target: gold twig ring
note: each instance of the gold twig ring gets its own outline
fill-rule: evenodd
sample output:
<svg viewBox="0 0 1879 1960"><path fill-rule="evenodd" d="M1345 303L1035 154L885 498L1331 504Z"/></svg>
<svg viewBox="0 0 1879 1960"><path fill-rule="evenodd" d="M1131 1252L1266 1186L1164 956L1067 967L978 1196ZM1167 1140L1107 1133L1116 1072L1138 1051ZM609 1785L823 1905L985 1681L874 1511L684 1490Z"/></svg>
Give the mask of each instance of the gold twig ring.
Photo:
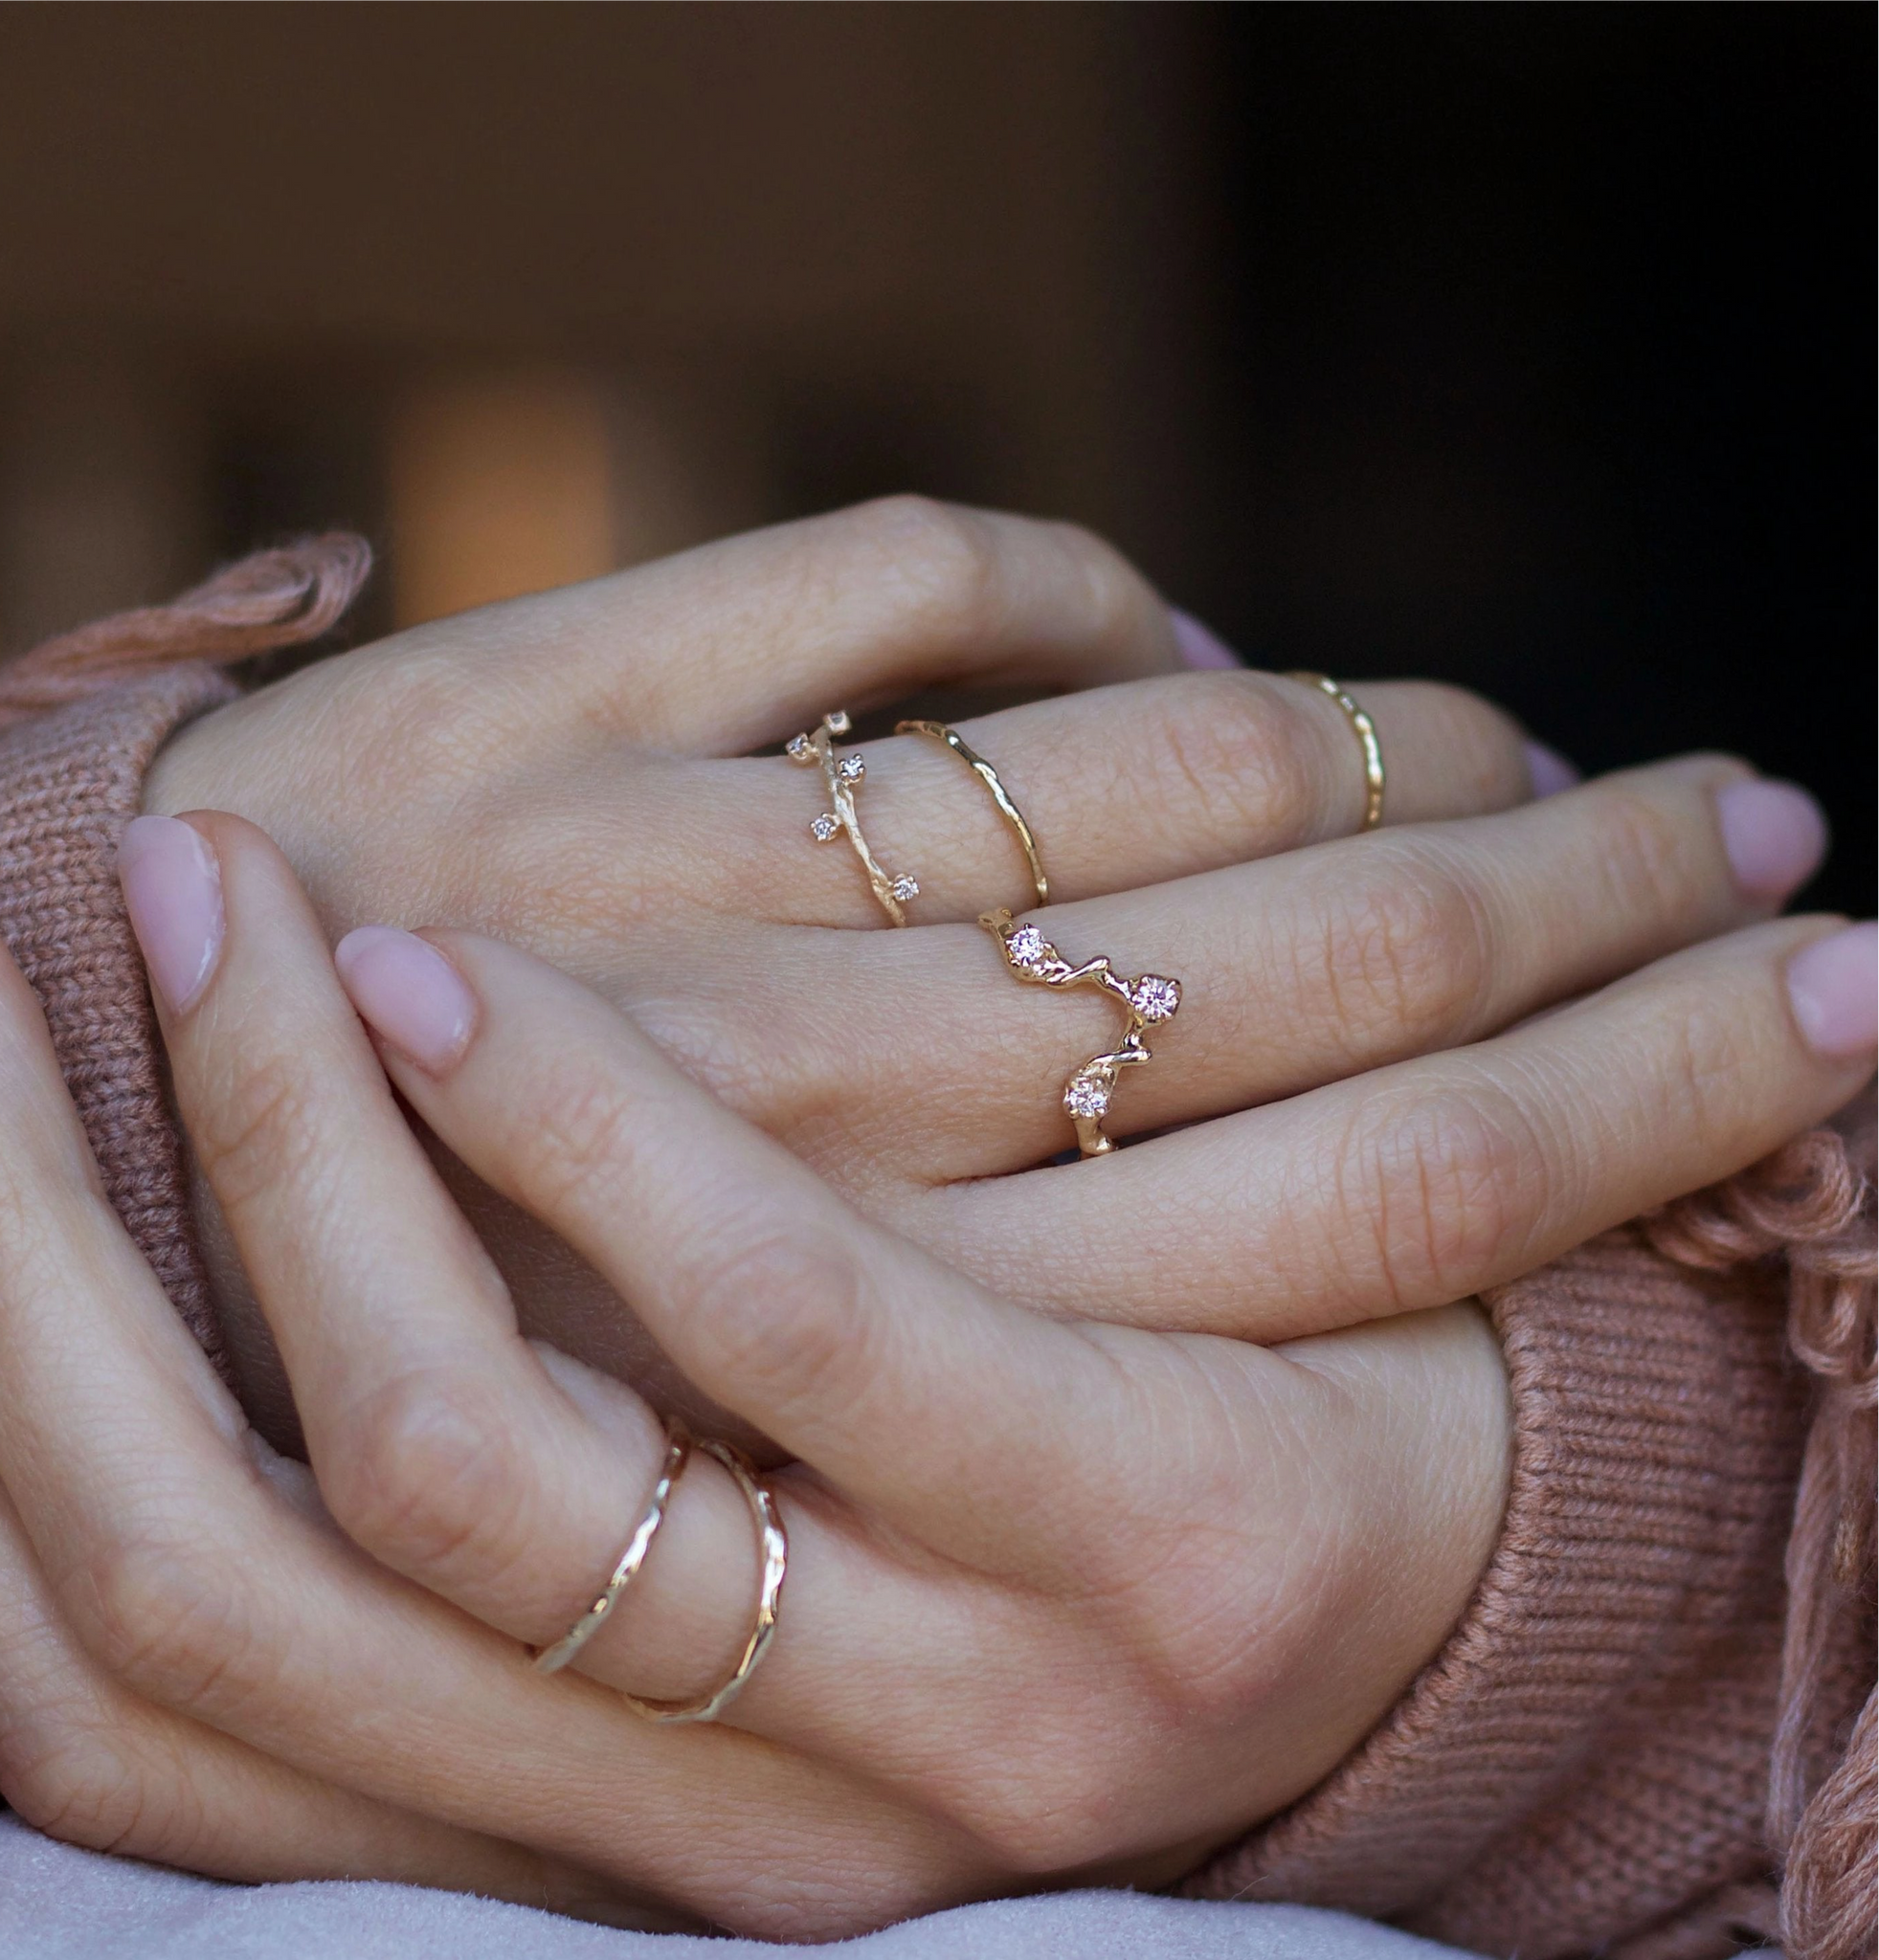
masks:
<svg viewBox="0 0 1879 1960"><path fill-rule="evenodd" d="M1361 831L1372 831L1381 823L1385 782L1385 772L1379 739L1373 720L1336 681L1321 674L1300 670L1289 673L1287 677L1325 693L1342 710L1357 738L1362 751L1366 791L1365 812Z"/></svg>
<svg viewBox="0 0 1879 1960"><path fill-rule="evenodd" d="M1152 1059L1145 1038L1147 1028L1172 1020L1179 1008L1182 990L1179 980L1152 973L1130 979L1117 973L1105 955L1073 967L1034 924L1016 924L1008 908L982 914L978 922L997 942L1009 969L1020 980L1064 991L1092 987L1105 992L1122 1008L1126 1016L1125 1033L1113 1049L1085 1060L1068 1079L1062 1102L1074 1125L1084 1156L1106 1154L1116 1147L1102 1129L1122 1070Z"/></svg>
<svg viewBox="0 0 1879 1960"><path fill-rule="evenodd" d="M692 1443L682 1425L673 1421L667 1424L668 1445L661 1470L635 1530L600 1593L560 1639L539 1651L534 1658L534 1668L545 1675L564 1668L612 1613L617 1601L641 1568L662 1522L671 1493L687 1461Z"/></svg>
<svg viewBox="0 0 1879 1960"><path fill-rule="evenodd" d="M742 1451L719 1440L699 1442L697 1450L720 1462L734 1478L749 1507L757 1528L762 1566L759 1595L753 1625L739 1660L728 1678L709 1694L691 1702L643 1700L627 1694L622 1697L629 1708L650 1722L666 1724L714 1721L744 1688L768 1648L775 1631L788 1558L787 1537L774 1497Z"/></svg>
<svg viewBox="0 0 1879 1960"><path fill-rule="evenodd" d="M969 746L951 726L935 721L910 720L897 724L896 734L919 734L941 743L962 758L983 784L1021 847L1040 907L1049 902L1049 887L1033 833L992 765Z"/></svg>
<svg viewBox="0 0 1879 1960"><path fill-rule="evenodd" d="M906 925L905 904L919 894L918 880L908 876L891 877L876 859L860 826L854 794L866 774L864 761L859 750L839 756L835 744L851 731L852 723L848 713L839 710L825 716L815 731L794 736L784 748L790 760L801 767L820 767L832 809L817 815L809 827L816 841L827 843L845 833L863 868L874 895L895 926Z"/></svg>

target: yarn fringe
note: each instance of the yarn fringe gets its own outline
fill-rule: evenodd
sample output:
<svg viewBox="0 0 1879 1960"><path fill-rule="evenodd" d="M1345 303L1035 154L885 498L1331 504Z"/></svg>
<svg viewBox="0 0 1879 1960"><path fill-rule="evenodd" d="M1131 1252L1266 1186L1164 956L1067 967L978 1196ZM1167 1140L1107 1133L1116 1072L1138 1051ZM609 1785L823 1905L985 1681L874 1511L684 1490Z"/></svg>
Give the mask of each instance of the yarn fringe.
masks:
<svg viewBox="0 0 1879 1960"><path fill-rule="evenodd" d="M347 611L370 573L371 550L363 537L336 531L243 557L170 603L118 613L50 639L0 668L0 726L89 696L142 670L186 660L223 666L264 652L311 640L329 630Z"/></svg>
<svg viewBox="0 0 1879 1960"><path fill-rule="evenodd" d="M1641 1222L1655 1249L1683 1264L1715 1272L1750 1261L1780 1258L1788 1271L1788 1345L1816 1380L1816 1400L1802 1462L1786 1558L1787 1604L1778 1724L1771 1752L1766 1824L1769 1845L1781 1865L1780 1931L1786 1960L1848 1960L1872 1954L1879 1932L1879 1721L1870 1691L1841 1757L1812 1788L1819 1710L1836 1632L1845 1615L1870 1609L1874 1582L1875 1478L1879 1476L1879 1287L1875 1286L1874 1133L1869 1110L1852 1136L1823 1128L1796 1140L1736 1178L1664 1209Z"/></svg>

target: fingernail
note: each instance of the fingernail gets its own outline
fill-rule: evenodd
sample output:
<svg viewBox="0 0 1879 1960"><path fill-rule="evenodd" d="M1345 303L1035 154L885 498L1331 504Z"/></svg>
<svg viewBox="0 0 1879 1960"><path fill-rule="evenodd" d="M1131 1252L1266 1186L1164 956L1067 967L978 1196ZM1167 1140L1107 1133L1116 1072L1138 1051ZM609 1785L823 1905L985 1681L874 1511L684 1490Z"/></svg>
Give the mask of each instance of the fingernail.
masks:
<svg viewBox="0 0 1879 1960"><path fill-rule="evenodd" d="M334 956L337 969L358 1013L380 1036L428 1073L442 1074L457 1061L468 1043L476 1019L476 1000L459 972L435 947L410 933L387 926L369 925L351 930L337 946Z"/></svg>
<svg viewBox="0 0 1879 1960"><path fill-rule="evenodd" d="M1198 620L1177 609L1170 609L1174 635L1180 657L1189 668L1199 670L1224 670L1239 669L1244 665L1239 656Z"/></svg>
<svg viewBox="0 0 1879 1960"><path fill-rule="evenodd" d="M1751 780L1729 785L1716 793L1716 810L1726 854L1738 889L1751 898L1782 899L1798 888L1817 870L1826 851L1827 832L1824 817L1812 796L1796 785L1778 781Z"/></svg>
<svg viewBox="0 0 1879 1960"><path fill-rule="evenodd" d="M1845 1059L1871 1054L1879 1044L1879 925L1869 923L1841 930L1809 946L1789 963L1787 980L1794 1014L1809 1045L1826 1058Z"/></svg>
<svg viewBox="0 0 1879 1960"><path fill-rule="evenodd" d="M154 991L170 1013L183 1013L196 1001L213 972L226 933L219 863L204 837L189 824L170 816L144 815L131 820L121 838L117 867L127 908Z"/></svg>
<svg viewBox="0 0 1879 1960"><path fill-rule="evenodd" d="M1537 801L1575 787L1582 781L1582 773L1576 766L1556 751L1537 742L1528 741L1523 746L1532 797Z"/></svg>

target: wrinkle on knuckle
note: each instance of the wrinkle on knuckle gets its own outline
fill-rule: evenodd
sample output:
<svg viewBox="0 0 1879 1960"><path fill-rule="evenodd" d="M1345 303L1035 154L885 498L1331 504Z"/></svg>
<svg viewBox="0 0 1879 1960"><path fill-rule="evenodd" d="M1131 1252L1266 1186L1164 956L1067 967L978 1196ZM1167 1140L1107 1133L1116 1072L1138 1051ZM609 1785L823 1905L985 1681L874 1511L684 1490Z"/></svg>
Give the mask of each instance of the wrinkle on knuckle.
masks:
<svg viewBox="0 0 1879 1960"><path fill-rule="evenodd" d="M1405 1053L1446 1044L1473 1027L1492 982L1492 935L1480 899L1465 873L1405 854L1387 877L1367 881L1354 903L1336 894L1323 921L1319 972L1300 975L1309 995L1321 989L1338 1030L1354 1053L1369 1053L1380 1036L1388 1038L1391 1053Z"/></svg>
<svg viewBox="0 0 1879 1960"><path fill-rule="evenodd" d="M270 1190L284 1184L300 1184L321 1155L320 1091L299 1059L278 1053L261 1057L246 1067L235 1057L222 1090L202 1100L208 1104L191 1122L190 1132L196 1157L224 1212L232 1217Z"/></svg>
<svg viewBox="0 0 1879 1960"><path fill-rule="evenodd" d="M329 1447L323 1449L322 1490L329 1508L347 1535L385 1563L411 1575L449 1570L455 1575L467 1558L475 1560L480 1573L498 1576L518 1555L512 1542L521 1493L528 1486L509 1430L496 1410L471 1404L460 1378L441 1370L413 1370L382 1386L345 1417Z"/></svg>
<svg viewBox="0 0 1879 1960"><path fill-rule="evenodd" d="M997 613L1001 581L998 553L984 521L977 514L921 495L906 493L875 500L842 514L847 544L859 558L888 577L908 632L948 642L968 639L984 631Z"/></svg>
<svg viewBox="0 0 1879 1960"><path fill-rule="evenodd" d="M149 1853L148 1833L149 1796L145 1771L117 1740L84 1721L71 1721L32 1741L9 1748L0 1768L0 1794L27 1823L55 1839L104 1852Z"/></svg>
<svg viewBox="0 0 1879 1960"><path fill-rule="evenodd" d="M603 1208L618 1178L631 1173L644 1118L608 1069L544 1057L541 1065L527 1070L526 1098L507 1113L505 1140L531 1202L553 1215L589 1214Z"/></svg>
<svg viewBox="0 0 1879 1960"><path fill-rule="evenodd" d="M1597 862L1622 916L1641 916L1668 923L1688 919L1698 902L1702 880L1692 849L1693 837L1689 825L1674 812L1637 790L1609 786L1597 803L1592 841Z"/></svg>
<svg viewBox="0 0 1879 1960"><path fill-rule="evenodd" d="M280 1655L269 1629L257 1623L258 1598L230 1548L199 1545L169 1532L153 1532L101 1548L88 1561L69 1593L73 1621L82 1643L111 1677L151 1700L185 1712L228 1713L271 1677Z"/></svg>
<svg viewBox="0 0 1879 1960"><path fill-rule="evenodd" d="M857 1259L842 1246L811 1240L785 1221L764 1218L727 1230L720 1246L687 1259L682 1277L689 1315L705 1329L727 1372L772 1412L833 1406L847 1387L869 1378L874 1316L868 1311L868 1283Z"/></svg>
<svg viewBox="0 0 1879 1960"><path fill-rule="evenodd" d="M1485 1082L1442 1088L1365 1110L1347 1140L1339 1178L1348 1231L1355 1241L1368 1235L1374 1245L1373 1268L1389 1312L1444 1303L1473 1291L1477 1275L1500 1256L1541 1198L1550 1161L1550 1149L1512 1096Z"/></svg>
<svg viewBox="0 0 1879 1960"><path fill-rule="evenodd" d="M1261 845L1302 840L1313 827L1315 784L1301 744L1293 739L1292 717L1258 676L1223 674L1187 677L1169 690L1167 706L1136 730L1136 762L1159 793L1156 800L1180 832L1197 821L1225 844Z"/></svg>

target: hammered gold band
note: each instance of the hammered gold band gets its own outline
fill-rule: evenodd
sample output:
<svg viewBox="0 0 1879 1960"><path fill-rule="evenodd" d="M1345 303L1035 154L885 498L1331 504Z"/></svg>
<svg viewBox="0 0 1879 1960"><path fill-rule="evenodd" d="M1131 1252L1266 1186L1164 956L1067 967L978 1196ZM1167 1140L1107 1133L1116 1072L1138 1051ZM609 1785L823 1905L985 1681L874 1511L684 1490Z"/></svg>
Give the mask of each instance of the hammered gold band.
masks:
<svg viewBox="0 0 1879 1960"><path fill-rule="evenodd" d="M1073 967L1034 924L1016 924L1008 908L982 914L978 922L996 941L1009 969L1020 980L1063 991L1095 987L1109 995L1126 1013L1125 1032L1115 1048L1086 1060L1068 1078L1062 1102L1074 1125L1083 1156L1107 1154L1116 1147L1102 1128L1123 1068L1143 1065L1152 1058L1145 1038L1147 1028L1172 1020L1181 1005L1180 981L1152 973L1130 979L1117 974L1106 955Z"/></svg>
<svg viewBox="0 0 1879 1960"><path fill-rule="evenodd" d="M859 751L839 755L835 743L850 733L853 722L846 712L839 710L826 715L814 732L798 734L785 746L786 756L800 767L820 768L832 809L817 815L809 826L817 842L829 842L845 833L865 873L874 896L895 926L906 926L905 904L919 894L919 884L913 877L889 875L879 863L865 838L858 817L855 793L865 775L865 762Z"/></svg>
<svg viewBox="0 0 1879 1960"><path fill-rule="evenodd" d="M963 760L985 786L1022 850L1040 907L1049 902L1049 887L1033 833L992 764L972 748L951 726L935 721L908 720L896 724L895 734L918 734L941 743Z"/></svg>
<svg viewBox="0 0 1879 1960"><path fill-rule="evenodd" d="M752 1628L736 1666L725 1682L705 1696L687 1702L646 1700L623 1693L626 1705L640 1717L658 1724L706 1722L716 1719L745 1686L765 1654L775 1631L788 1558L787 1535L773 1496L747 1457L732 1445L714 1440L697 1443L698 1452L712 1457L729 1472L745 1497L757 1528L762 1566L758 1601Z"/></svg>
<svg viewBox="0 0 1879 1960"><path fill-rule="evenodd" d="M642 1567L664 1516L671 1492L687 1462L692 1441L682 1426L675 1421L667 1423L667 1448L661 1470L638 1523L600 1593L559 1640L536 1652L533 1667L547 1675L563 1669L612 1613L617 1601Z"/></svg>
<svg viewBox="0 0 1879 1960"><path fill-rule="evenodd" d="M1360 744L1363 759L1366 792L1365 812L1361 829L1369 832L1381 823L1385 784L1385 769L1378 737L1373 720L1336 681L1322 674L1307 671L1293 671L1286 677L1318 689L1335 702L1347 718Z"/></svg>

